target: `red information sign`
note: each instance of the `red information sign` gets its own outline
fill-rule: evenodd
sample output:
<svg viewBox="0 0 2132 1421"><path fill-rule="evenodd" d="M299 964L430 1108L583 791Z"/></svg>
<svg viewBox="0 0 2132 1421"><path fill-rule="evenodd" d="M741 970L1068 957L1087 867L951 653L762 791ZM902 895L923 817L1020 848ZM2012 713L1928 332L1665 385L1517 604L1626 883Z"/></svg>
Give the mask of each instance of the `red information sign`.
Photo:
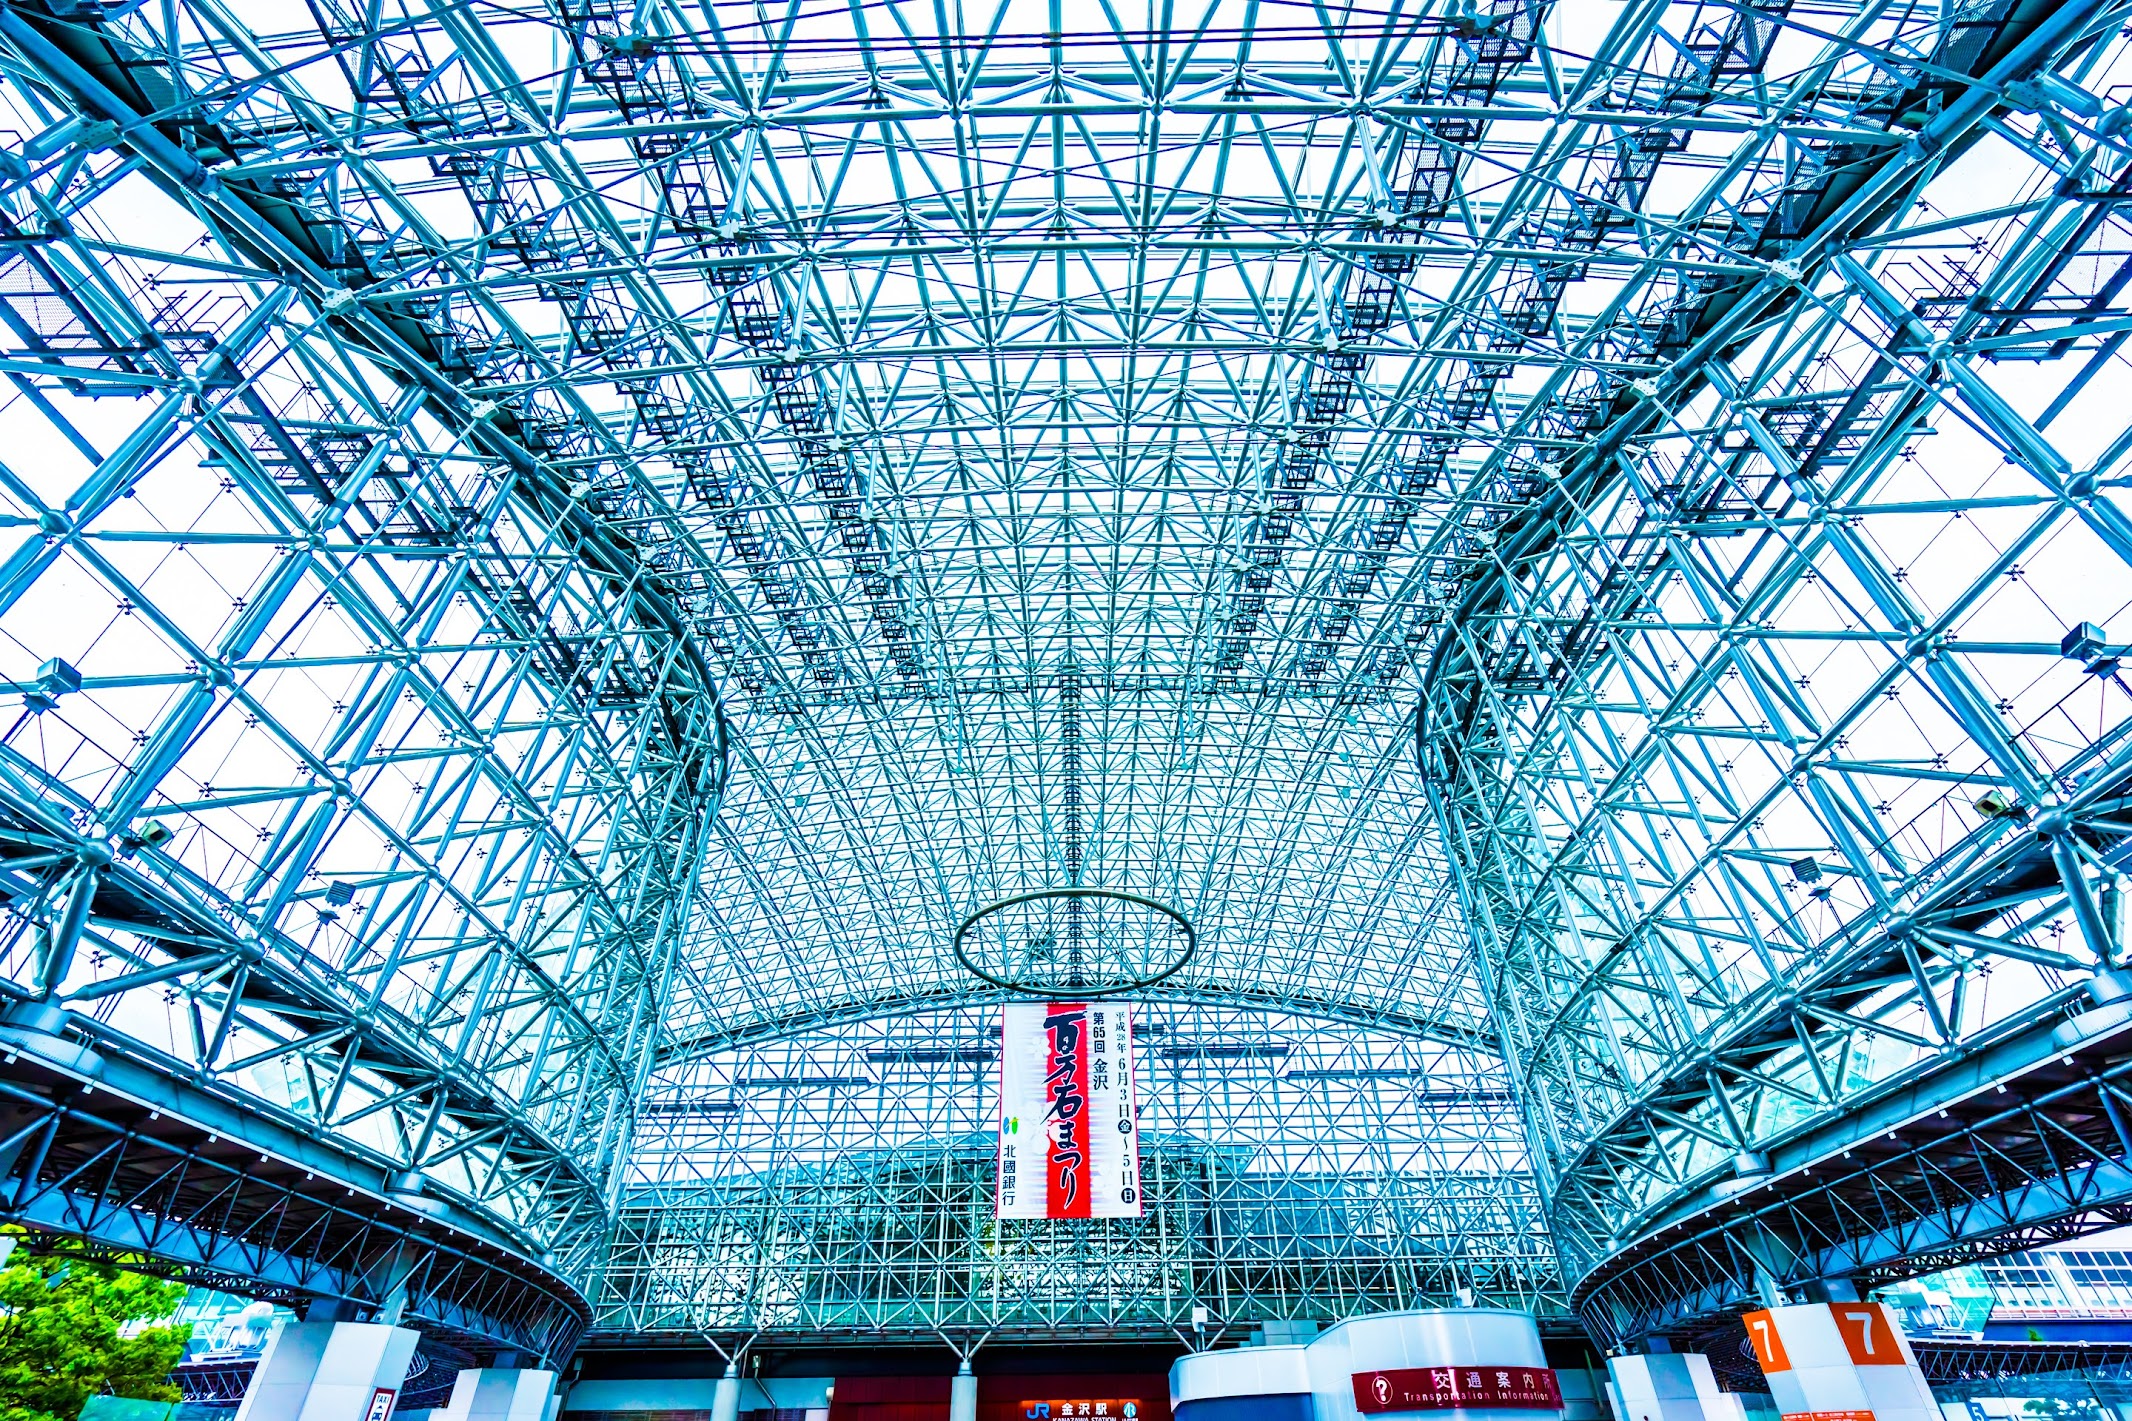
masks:
<svg viewBox="0 0 2132 1421"><path fill-rule="evenodd" d="M1464 1366L1363 1372L1351 1375L1356 1406L1364 1415L1412 1410L1483 1409L1561 1410L1562 1401L1554 1370L1543 1367Z"/></svg>

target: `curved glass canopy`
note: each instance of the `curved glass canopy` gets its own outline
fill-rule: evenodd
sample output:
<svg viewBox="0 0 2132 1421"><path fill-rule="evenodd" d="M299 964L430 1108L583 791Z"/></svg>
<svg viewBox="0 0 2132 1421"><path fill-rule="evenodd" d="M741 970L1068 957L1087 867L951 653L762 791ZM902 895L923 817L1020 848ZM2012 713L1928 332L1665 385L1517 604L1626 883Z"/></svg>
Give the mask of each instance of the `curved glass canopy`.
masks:
<svg viewBox="0 0 2132 1421"><path fill-rule="evenodd" d="M1060 889L1153 899L1190 925L1190 957L1135 995L1148 1020L1378 1076L1266 1076L1248 1110L1150 1083L1177 1167L1236 1160L1271 1196L1323 1183L1315 1141L1364 1094L1414 1151L1376 1165L1426 1217L1362 1262L1258 1272L1224 1308L1313 1315L1470 1289L1551 1303L1671 1207L1879 1087L2065 1003L2122 959L2132 530L2126 515L2127 62L2122 5L2085 0L1900 3L1041 3L186 1L161 6L7 4L0 184L0 669L21 701L0 742L5 991L86 1015L101 1040L425 1181L588 1287L613 1327L1168 1327L1214 1296L1200 1265L1123 1229L1028 1245L1112 1280L1101 1315L1045 1315L1039 1263L892 1298L854 1292L821 1221L884 1202L885 1155L953 1213L985 1082L849 1064L915 1034L977 1039L1003 989L957 960L956 929L995 903ZM791 1256L755 1280L718 1212L795 1170ZM865 1105L783 1115L745 1082L843 1076ZM938 1282L999 1241L943 1234L898 1265ZM995 952L1020 972L1066 948L1034 926ZM1435 1243L1465 1230L1497 1241L1464 1274ZM1439 1182L1475 1170L1502 1182L1485 1202ZM1544 1213L1563 1267L1528 1247Z"/></svg>

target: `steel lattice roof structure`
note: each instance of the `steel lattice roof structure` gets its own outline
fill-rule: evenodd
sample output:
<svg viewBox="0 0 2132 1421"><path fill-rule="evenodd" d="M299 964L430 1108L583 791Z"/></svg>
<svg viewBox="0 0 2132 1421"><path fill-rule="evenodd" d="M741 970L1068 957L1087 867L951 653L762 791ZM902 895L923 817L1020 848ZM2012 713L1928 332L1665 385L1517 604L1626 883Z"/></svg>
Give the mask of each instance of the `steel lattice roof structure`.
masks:
<svg viewBox="0 0 2132 1421"><path fill-rule="evenodd" d="M487 0L0 0L0 672L15 703L0 737L0 1038L44 1062L0 1120L10 1216L288 1297L323 1292L490 1342L564 1354L587 1326L626 1332L1140 1337L1464 1296L1517 1302L1613 1339L1702 1325L1747 1301L2017 1247L2132 1207L2114 1040L2132 841L2132 522L2127 519L2132 62L2123 0L1146 0ZM994 903L1062 888L1148 899L1189 928L1189 952L1139 992L1151 1217L1103 1227L990 1220L987 1037L1007 992L957 958L957 931ZM231 1226L198 1176L272 1184L287 1237ZM1055 937L1031 931L1013 971L1073 986ZM403 1240L435 1236L463 1263L412 1270Z"/></svg>

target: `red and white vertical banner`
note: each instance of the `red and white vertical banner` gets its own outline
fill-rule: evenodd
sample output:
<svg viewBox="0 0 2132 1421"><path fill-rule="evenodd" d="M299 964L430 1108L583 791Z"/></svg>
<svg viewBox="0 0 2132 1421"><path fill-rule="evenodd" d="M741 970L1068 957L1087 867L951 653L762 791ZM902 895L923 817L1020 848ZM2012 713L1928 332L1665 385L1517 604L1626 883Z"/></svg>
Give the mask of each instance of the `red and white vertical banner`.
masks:
<svg viewBox="0 0 2132 1421"><path fill-rule="evenodd" d="M1129 1008L1098 1002L1016 1002L1003 1008L997 1207L997 1218L1062 1219L1140 1217L1141 1207L1133 1046Z"/></svg>
<svg viewBox="0 0 2132 1421"><path fill-rule="evenodd" d="M1898 1324L1883 1305L1870 1302L1789 1305L1745 1314L1743 1321L1783 1421L1940 1421L1941 1412Z"/></svg>

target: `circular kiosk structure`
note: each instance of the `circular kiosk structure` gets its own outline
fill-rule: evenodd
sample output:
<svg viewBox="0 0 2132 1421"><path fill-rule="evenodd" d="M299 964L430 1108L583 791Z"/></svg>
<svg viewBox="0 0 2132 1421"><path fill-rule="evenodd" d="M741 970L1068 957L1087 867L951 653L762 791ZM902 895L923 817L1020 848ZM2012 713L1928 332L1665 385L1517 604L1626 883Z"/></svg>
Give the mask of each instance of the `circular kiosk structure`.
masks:
<svg viewBox="0 0 2132 1421"><path fill-rule="evenodd" d="M1171 1399L1175 1421L1359 1421L1383 1416L1432 1421L1556 1421L1564 1412L1561 1385L1546 1360L1533 1318L1522 1311L1490 1308L1442 1308L1372 1315L1345 1320L1303 1344L1254 1347L1182 1357L1171 1371Z"/></svg>

